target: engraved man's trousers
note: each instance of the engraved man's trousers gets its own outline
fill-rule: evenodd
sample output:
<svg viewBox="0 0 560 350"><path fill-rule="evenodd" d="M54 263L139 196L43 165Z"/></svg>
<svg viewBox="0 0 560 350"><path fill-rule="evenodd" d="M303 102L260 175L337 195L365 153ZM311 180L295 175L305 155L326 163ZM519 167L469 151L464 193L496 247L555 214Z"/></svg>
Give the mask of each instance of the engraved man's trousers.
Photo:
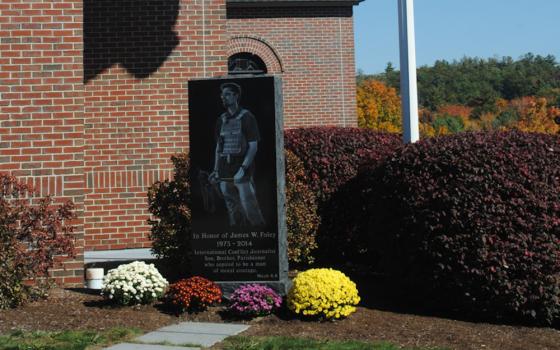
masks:
<svg viewBox="0 0 560 350"><path fill-rule="evenodd" d="M252 180L242 181L244 182L220 181L220 190L223 195L228 213L229 219L230 226L245 226L248 224L252 226L263 226L265 223L262 213L258 204L254 185Z"/></svg>

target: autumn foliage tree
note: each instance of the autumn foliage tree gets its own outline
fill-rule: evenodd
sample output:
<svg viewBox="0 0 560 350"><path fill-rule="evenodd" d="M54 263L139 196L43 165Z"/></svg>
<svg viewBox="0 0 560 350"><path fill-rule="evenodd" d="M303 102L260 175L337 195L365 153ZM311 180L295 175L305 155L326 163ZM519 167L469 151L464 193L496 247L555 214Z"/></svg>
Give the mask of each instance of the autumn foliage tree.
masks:
<svg viewBox="0 0 560 350"><path fill-rule="evenodd" d="M40 198L33 188L19 181L15 177L0 173L0 309L15 307L33 298L43 296L49 286L49 269L66 256L71 258L75 253L74 248L73 227L70 223L75 217L72 202L66 202L60 205L54 205L51 197Z"/></svg>
<svg viewBox="0 0 560 350"><path fill-rule="evenodd" d="M494 111L484 112L478 115L473 114L474 109L468 106L454 105L447 105L440 107L436 112L428 109L420 109L419 114L421 138L446 135L464 131L480 131L507 130L516 129L521 131L554 134L560 133L560 125L555 123L555 118L560 116L560 110L555 101L544 97L526 96L509 101L501 98L496 101Z"/></svg>
<svg viewBox="0 0 560 350"><path fill-rule="evenodd" d="M422 138L446 135L466 131L486 131L515 129L523 131L556 134L560 132L560 126L553 121L560 115L560 66L552 55L544 57L528 54L515 61L511 58L493 59L464 58L455 62L438 61L431 67L419 67L418 72L418 86L420 133ZM372 76L358 75L357 103L358 107L358 126L370 129L393 132L402 132L401 119L400 99L398 95L399 72L389 65L384 73Z"/></svg>
<svg viewBox="0 0 560 350"><path fill-rule="evenodd" d="M548 133L557 133L560 131L560 127L554 122L554 118L559 112L557 107L549 107L546 98L528 97L525 97L511 101L511 105L517 112L519 116L519 120L516 125L516 128L522 131Z"/></svg>
<svg viewBox="0 0 560 350"><path fill-rule="evenodd" d="M378 80L367 79L360 82L357 88L358 124L358 126L381 131L394 132L402 132L401 109L401 101L395 88L388 87L383 83Z"/></svg>

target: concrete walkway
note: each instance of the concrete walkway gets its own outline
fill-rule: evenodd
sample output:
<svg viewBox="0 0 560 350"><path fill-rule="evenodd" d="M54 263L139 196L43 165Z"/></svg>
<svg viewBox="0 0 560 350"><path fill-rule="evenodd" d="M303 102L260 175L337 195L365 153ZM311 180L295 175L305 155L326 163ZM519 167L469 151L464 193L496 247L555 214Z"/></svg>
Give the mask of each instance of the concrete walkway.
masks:
<svg viewBox="0 0 560 350"><path fill-rule="evenodd" d="M203 347L209 347L221 341L230 336L235 335L247 329L250 326L244 325L221 323L212 323L185 322L178 324L164 327L136 338L133 343L122 343L106 348L108 350L197 350ZM149 261L156 258L149 249L126 249L124 250L102 251L93 251L84 253L84 260L85 264L114 263L138 260Z"/></svg>
<svg viewBox="0 0 560 350"><path fill-rule="evenodd" d="M203 347L209 347L221 341L230 336L236 335L249 328L249 326L236 324L217 323L184 322L178 324L164 327L152 332L143 335L135 339L139 343L121 343L105 349L108 350L197 350Z"/></svg>

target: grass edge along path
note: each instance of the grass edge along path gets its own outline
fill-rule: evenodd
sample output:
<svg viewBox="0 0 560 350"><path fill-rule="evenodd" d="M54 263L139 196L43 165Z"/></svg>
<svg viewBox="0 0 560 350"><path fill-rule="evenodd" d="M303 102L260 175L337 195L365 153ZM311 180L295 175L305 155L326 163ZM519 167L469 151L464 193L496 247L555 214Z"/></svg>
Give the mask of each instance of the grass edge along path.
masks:
<svg viewBox="0 0 560 350"><path fill-rule="evenodd" d="M27 332L21 331L14 331L5 335L0 335L0 349L5 350L72 350L95 349L100 349L103 347L129 340L143 333L143 331L133 328L119 328L110 329L105 331L80 330L48 332L42 331Z"/></svg>
<svg viewBox="0 0 560 350"><path fill-rule="evenodd" d="M234 336L224 339L217 349L230 350L283 350L287 349L294 350L448 350L444 348L401 348L395 345L386 342L372 343L357 341L344 341L316 340L303 338L287 337L255 337Z"/></svg>

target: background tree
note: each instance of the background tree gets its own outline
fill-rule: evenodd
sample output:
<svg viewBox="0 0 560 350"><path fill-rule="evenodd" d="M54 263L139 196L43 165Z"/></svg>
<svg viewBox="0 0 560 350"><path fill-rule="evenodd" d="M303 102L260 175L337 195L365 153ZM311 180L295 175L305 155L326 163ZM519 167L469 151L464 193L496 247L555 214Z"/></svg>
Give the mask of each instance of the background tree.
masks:
<svg viewBox="0 0 560 350"><path fill-rule="evenodd" d="M515 126L519 130L531 132L551 133L554 134L560 132L560 126L554 122L554 117L558 114L558 109L553 106L549 107L546 98L528 97L522 97L524 98L514 100L510 103L519 116L519 119Z"/></svg>
<svg viewBox="0 0 560 350"><path fill-rule="evenodd" d="M357 92L358 122L358 126L381 131L398 132L402 131L401 110L401 102L399 97L395 88L388 87L382 82L370 79L365 79L358 85Z"/></svg>
<svg viewBox="0 0 560 350"><path fill-rule="evenodd" d="M510 57L484 59L465 57L451 62L444 60L436 61L432 67L424 66L417 69L419 101L420 106L434 111L444 105L457 104L476 108L477 117L487 112L497 113L493 108L498 99L510 100L527 96L533 96L546 97L549 102L558 106L560 102L560 67L553 55L544 56L536 55L529 53L515 60ZM381 81L388 86L399 90L399 71L394 69L390 63L384 72L369 77Z"/></svg>
<svg viewBox="0 0 560 350"><path fill-rule="evenodd" d="M553 55L541 56L528 53L516 61L510 57L483 59L465 57L458 61L449 62L445 60L436 61L432 67L424 66L417 69L420 112L420 130L422 138L464 131L516 129L535 132L557 133L560 127L554 123L554 117L560 113L560 67ZM398 98L400 74L389 62L384 72L373 76L359 73L358 82L358 113L360 126L382 131L401 132L400 102Z"/></svg>

